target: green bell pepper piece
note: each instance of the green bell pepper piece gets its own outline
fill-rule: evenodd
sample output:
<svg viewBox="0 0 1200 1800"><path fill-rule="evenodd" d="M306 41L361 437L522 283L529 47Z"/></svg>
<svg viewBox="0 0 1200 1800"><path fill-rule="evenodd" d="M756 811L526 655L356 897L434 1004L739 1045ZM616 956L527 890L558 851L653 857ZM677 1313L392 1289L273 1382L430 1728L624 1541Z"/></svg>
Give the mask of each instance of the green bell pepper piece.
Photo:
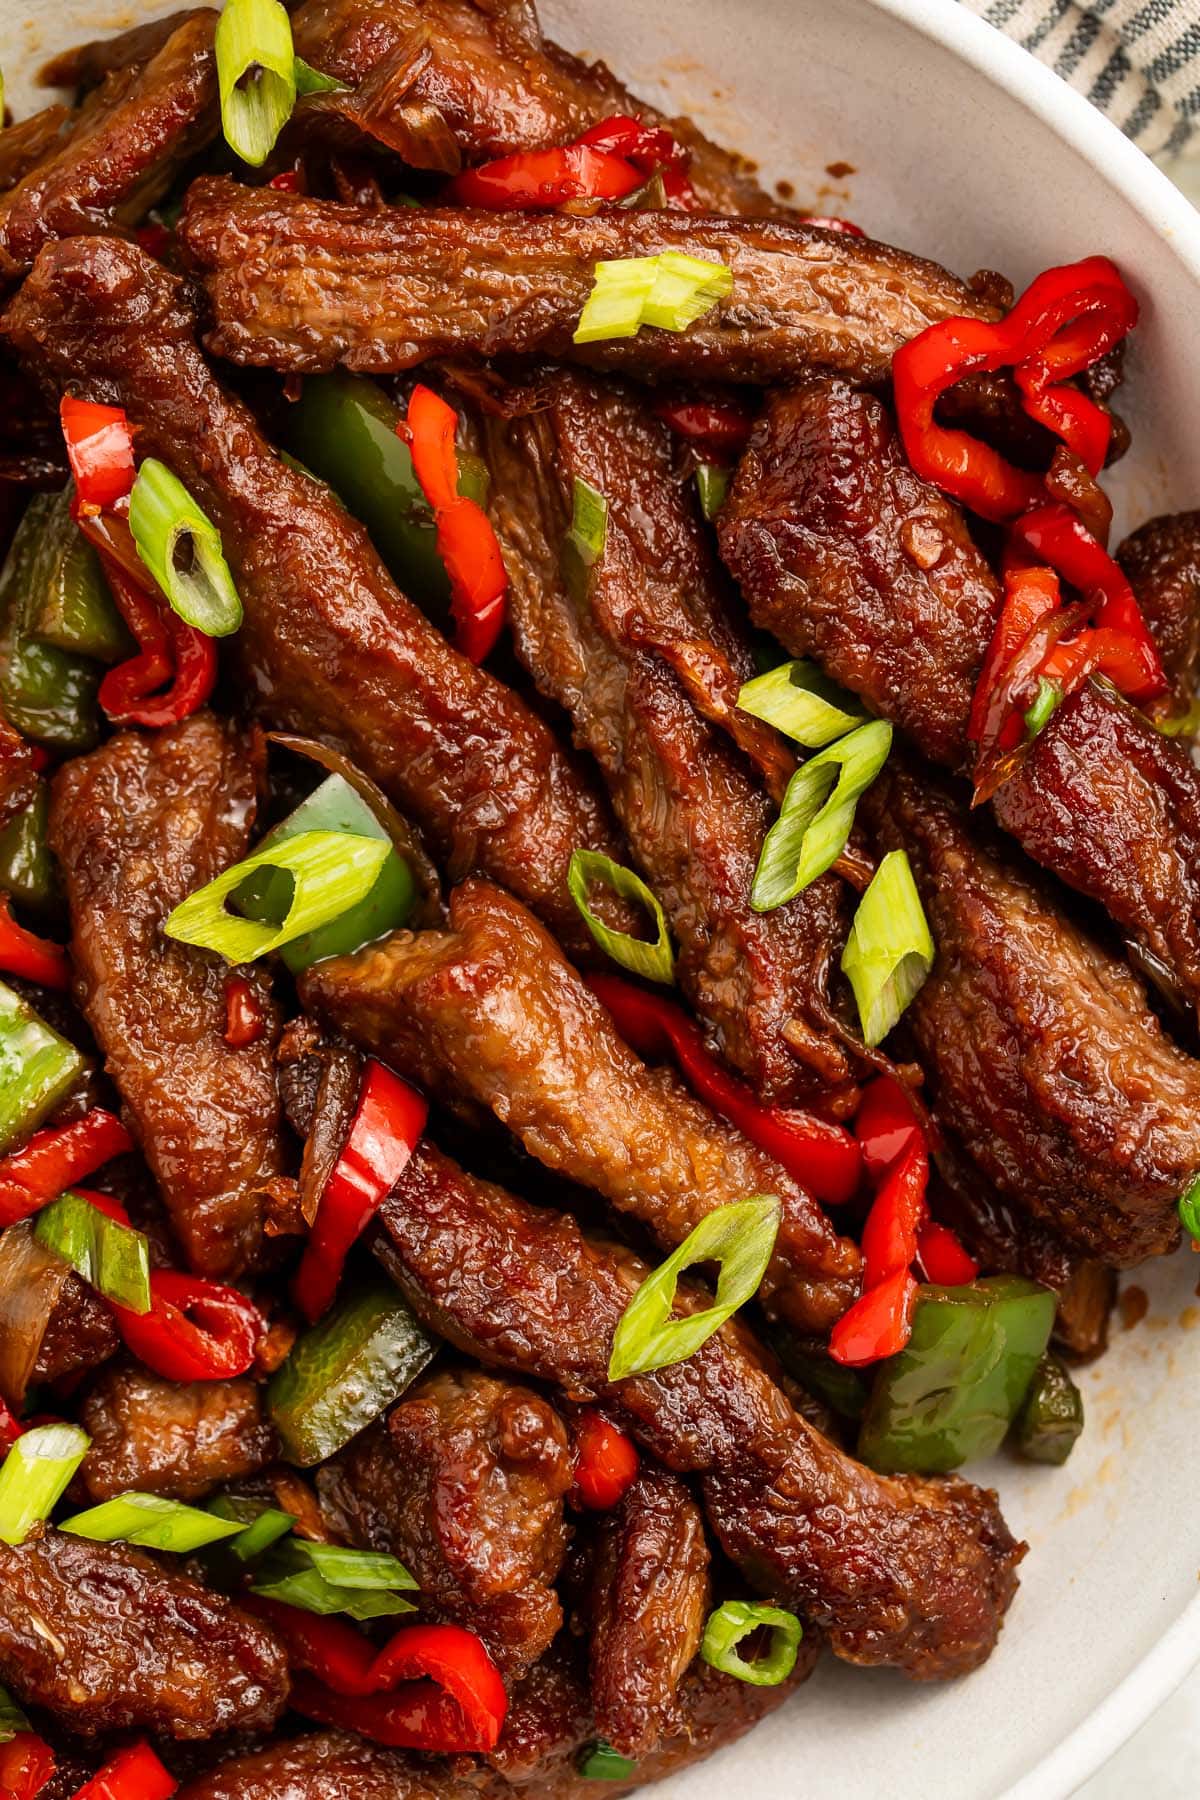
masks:
<svg viewBox="0 0 1200 1800"><path fill-rule="evenodd" d="M395 432L401 412L381 387L369 378L340 372L306 378L300 398L286 413L290 450L308 470L329 484L351 513L364 525L400 588L433 617L449 617L449 583L437 549L432 513L414 474L409 448ZM487 472L479 458L459 452L459 492L483 503L487 492Z"/></svg>
<svg viewBox="0 0 1200 1800"><path fill-rule="evenodd" d="M96 552L79 530L71 514L73 484L51 499L36 565L29 634L42 643L110 665L133 655L137 649L113 601Z"/></svg>
<svg viewBox="0 0 1200 1800"><path fill-rule="evenodd" d="M88 749L99 739L99 719L96 698L101 672L96 662L38 641L32 629L44 593L45 541L53 523L54 496L38 495L29 503L13 541L0 580L0 705L12 725L27 737L72 753Z"/></svg>
<svg viewBox="0 0 1200 1800"><path fill-rule="evenodd" d="M0 890L8 892L18 904L43 914L55 912L60 906L62 898L57 868L47 842L49 791L46 781L39 781L34 799L0 831Z"/></svg>
<svg viewBox="0 0 1200 1800"><path fill-rule="evenodd" d="M1084 1428L1084 1409L1082 1395L1063 1362L1048 1351L1040 1360L1016 1421L1016 1443L1022 1457L1036 1462L1059 1465L1066 1461Z"/></svg>
<svg viewBox="0 0 1200 1800"><path fill-rule="evenodd" d="M293 973L298 973L324 958L353 951L406 923L415 902L416 885L408 863L393 848L368 895L333 921L282 946L278 953ZM386 841L389 835L364 800L339 774L332 774L266 837L258 849L264 849L306 832L318 830L341 831ZM260 870L236 891L235 904L247 917L262 921L280 920L286 913L292 890L291 878L283 870Z"/></svg>
<svg viewBox="0 0 1200 1800"><path fill-rule="evenodd" d="M302 1335L267 1387L267 1402L287 1459L303 1468L327 1459L382 1413L416 1378L436 1353L438 1343L425 1332L395 1287L378 1281L340 1305L315 1327Z"/></svg>
<svg viewBox="0 0 1200 1800"><path fill-rule="evenodd" d="M39 1126L64 1097L85 1067L81 1053L45 1023L13 989L0 981L0 1152L7 1150L14 1140Z"/></svg>
<svg viewBox="0 0 1200 1800"><path fill-rule="evenodd" d="M942 1473L997 1450L1023 1400L1048 1341L1055 1317L1056 1297L1050 1290L1016 1275L987 1277L966 1287L921 1287L908 1346L878 1368L859 1436L858 1454L869 1466L884 1472Z"/></svg>
<svg viewBox="0 0 1200 1800"><path fill-rule="evenodd" d="M837 1363L821 1348L805 1343L787 1326L774 1325L767 1332L767 1340L786 1370L811 1395L841 1417L855 1421L862 1419L867 1403L869 1383L862 1371Z"/></svg>

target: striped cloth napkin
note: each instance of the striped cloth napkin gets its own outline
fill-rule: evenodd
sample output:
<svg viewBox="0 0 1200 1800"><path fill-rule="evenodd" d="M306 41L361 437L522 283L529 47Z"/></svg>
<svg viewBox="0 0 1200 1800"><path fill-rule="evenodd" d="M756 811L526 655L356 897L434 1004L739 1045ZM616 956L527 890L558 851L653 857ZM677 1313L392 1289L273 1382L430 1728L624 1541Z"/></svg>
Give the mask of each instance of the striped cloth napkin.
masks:
<svg viewBox="0 0 1200 1800"><path fill-rule="evenodd" d="M961 0L970 10L1020 43L1090 100L1149 155L1172 155L1182 148L1200 120L1200 0Z"/></svg>

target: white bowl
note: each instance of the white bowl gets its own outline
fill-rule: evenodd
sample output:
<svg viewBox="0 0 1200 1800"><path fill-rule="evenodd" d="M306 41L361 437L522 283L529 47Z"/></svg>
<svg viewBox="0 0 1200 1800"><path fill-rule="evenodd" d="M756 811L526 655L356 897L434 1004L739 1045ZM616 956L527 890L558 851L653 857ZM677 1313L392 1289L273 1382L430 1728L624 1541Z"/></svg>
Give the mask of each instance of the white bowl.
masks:
<svg viewBox="0 0 1200 1800"><path fill-rule="evenodd" d="M1154 167L1056 77L950 0L544 0L545 23L567 46L604 55L636 91L694 113L707 130L759 157L768 178L790 180L800 201L855 218L872 233L935 257L963 274L992 265L1021 282L1042 267L1100 250L1113 255L1136 287L1144 309L1121 406L1134 428L1134 449L1112 484L1125 525L1158 510L1200 505L1200 365L1192 348L1200 269L1200 218ZM993 1800L1060 1800L1086 1779L1176 1685L1200 1655L1199 1549L1194 1529L1200 1411L1194 1290L1200 1265L1185 1254L1136 1278L1151 1294L1149 1317L1082 1376L1089 1426L1065 1470L1035 1469L1002 1459L982 1474L1000 1487L1009 1524L1031 1542L1020 1592L990 1664L965 1682L931 1689L826 1663L796 1699L743 1744L658 1791L664 1800L717 1800L752 1783L759 1800ZM33 101L20 76L54 48L169 7L117 12L79 0L0 0L0 57L19 113ZM854 165L844 179L824 172L837 163Z"/></svg>

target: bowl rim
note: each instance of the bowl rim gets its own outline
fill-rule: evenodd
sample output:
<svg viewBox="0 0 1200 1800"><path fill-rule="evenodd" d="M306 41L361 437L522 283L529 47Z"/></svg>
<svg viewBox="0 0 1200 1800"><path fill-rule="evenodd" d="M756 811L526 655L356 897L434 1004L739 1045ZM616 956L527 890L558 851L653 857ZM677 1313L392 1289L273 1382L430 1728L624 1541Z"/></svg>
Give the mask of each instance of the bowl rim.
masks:
<svg viewBox="0 0 1200 1800"><path fill-rule="evenodd" d="M935 41L966 62L1044 122L1136 210L1194 282L1200 285L1200 213L1170 179L1084 96L1016 42L954 0L868 0L870 4ZM1065 1800L1105 1763L1164 1702L1200 1660L1200 1593L1196 1594L1157 1643L1099 1705L1032 1769L1007 1790L1002 1800Z"/></svg>

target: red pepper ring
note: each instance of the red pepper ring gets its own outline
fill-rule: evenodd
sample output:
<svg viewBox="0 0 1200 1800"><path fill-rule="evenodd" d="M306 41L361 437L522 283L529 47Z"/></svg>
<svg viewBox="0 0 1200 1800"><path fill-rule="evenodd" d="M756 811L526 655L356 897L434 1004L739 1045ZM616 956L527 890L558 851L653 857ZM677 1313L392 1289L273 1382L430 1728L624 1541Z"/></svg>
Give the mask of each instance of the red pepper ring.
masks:
<svg viewBox="0 0 1200 1800"><path fill-rule="evenodd" d="M458 497L458 464L455 443L458 415L440 396L423 384L418 383L411 393L405 424L415 474L426 500L434 512L451 505Z"/></svg>
<svg viewBox="0 0 1200 1800"><path fill-rule="evenodd" d="M294 1678L289 1698L290 1707L308 1720L349 1731L389 1747L445 1754L487 1753L495 1746L500 1728L490 1716L470 1717L449 1693L432 1681L419 1680L405 1683L393 1692L363 1696L346 1696L331 1691L311 1676L302 1673Z"/></svg>
<svg viewBox="0 0 1200 1800"><path fill-rule="evenodd" d="M1004 582L1005 598L974 694L967 732L968 740L977 744L983 739L988 723L993 694L998 681L1039 621L1061 608L1061 594L1057 576L1049 569L1035 566L1006 568ZM999 727L994 733L999 741Z"/></svg>
<svg viewBox="0 0 1200 1800"><path fill-rule="evenodd" d="M609 1510L616 1506L636 1477L639 1466L638 1452L628 1436L596 1408L584 1408L575 1423L576 1466L571 1496L582 1506L592 1510Z"/></svg>
<svg viewBox="0 0 1200 1800"><path fill-rule="evenodd" d="M69 988L71 976L70 966L65 949L52 941L44 939L19 925L12 915L9 896L0 890L0 971L52 989L63 990Z"/></svg>
<svg viewBox="0 0 1200 1800"><path fill-rule="evenodd" d="M0 1794L7 1800L34 1800L51 1779L56 1767L55 1754L48 1744L31 1730L20 1730L0 1746Z"/></svg>
<svg viewBox="0 0 1200 1800"><path fill-rule="evenodd" d="M807 225L856 237L863 238L867 235L863 229L850 220L835 216L813 215L804 215L802 222Z"/></svg>
<svg viewBox="0 0 1200 1800"><path fill-rule="evenodd" d="M266 1328L262 1314L246 1297L227 1285L179 1271L157 1269L150 1274L151 1310L140 1315L113 1302L112 1309L120 1334L128 1349L156 1374L175 1382L236 1378L252 1366L256 1347Z"/></svg>

